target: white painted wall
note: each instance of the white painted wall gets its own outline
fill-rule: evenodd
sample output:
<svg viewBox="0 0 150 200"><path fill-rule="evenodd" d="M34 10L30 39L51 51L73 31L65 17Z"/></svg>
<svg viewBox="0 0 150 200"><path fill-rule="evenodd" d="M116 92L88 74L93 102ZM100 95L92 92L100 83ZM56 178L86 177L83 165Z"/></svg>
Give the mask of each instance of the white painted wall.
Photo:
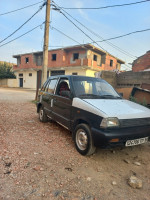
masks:
<svg viewBox="0 0 150 200"><path fill-rule="evenodd" d="M25 88L29 88L36 89L37 77L37 72L35 71L26 71L23 75L23 87ZM29 73L32 73L32 76L29 76Z"/></svg>
<svg viewBox="0 0 150 200"><path fill-rule="evenodd" d="M98 71L90 70L86 70L86 76L95 77L95 73Z"/></svg>
<svg viewBox="0 0 150 200"><path fill-rule="evenodd" d="M37 72L32 70L28 70L30 71L21 71L15 72L15 74L17 78L17 84L18 86L16 87L19 87L19 82L20 80L18 79L23 78L23 88L25 88L36 89L37 79ZM29 76L29 73L32 73L32 76ZM22 78L20 75L19 77L19 74L23 74Z"/></svg>
<svg viewBox="0 0 150 200"><path fill-rule="evenodd" d="M18 83L17 79L8 79L7 82L7 86L10 87L17 87Z"/></svg>
<svg viewBox="0 0 150 200"><path fill-rule="evenodd" d="M86 70L84 69L65 69L65 75L72 75L72 73L77 73L77 75L85 76L86 74Z"/></svg>
<svg viewBox="0 0 150 200"><path fill-rule="evenodd" d="M13 87L11 88L15 87L18 87L18 83L17 79L1 79L0 82L0 86L5 87Z"/></svg>
<svg viewBox="0 0 150 200"><path fill-rule="evenodd" d="M14 87L19 87L19 78L23 78L23 88L25 88L36 89L37 79L37 71L29 70L27 71L19 71L15 72L16 78L17 78L16 81L16 86ZM92 70L88 70L83 68L75 68L73 69L65 69L65 75L72 75L72 73L77 73L77 75L86 76L90 76L94 77L94 75L96 71ZM19 74L23 74L23 77L20 77ZM32 76L29 76L29 73L32 73Z"/></svg>

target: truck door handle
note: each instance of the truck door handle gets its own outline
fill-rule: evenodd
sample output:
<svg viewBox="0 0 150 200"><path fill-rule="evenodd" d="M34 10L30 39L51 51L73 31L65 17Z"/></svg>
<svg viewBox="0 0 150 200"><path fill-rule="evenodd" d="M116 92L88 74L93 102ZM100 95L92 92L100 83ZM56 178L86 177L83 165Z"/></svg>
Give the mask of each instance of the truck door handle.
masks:
<svg viewBox="0 0 150 200"><path fill-rule="evenodd" d="M51 100L51 107L53 107L53 104L54 100L52 98Z"/></svg>

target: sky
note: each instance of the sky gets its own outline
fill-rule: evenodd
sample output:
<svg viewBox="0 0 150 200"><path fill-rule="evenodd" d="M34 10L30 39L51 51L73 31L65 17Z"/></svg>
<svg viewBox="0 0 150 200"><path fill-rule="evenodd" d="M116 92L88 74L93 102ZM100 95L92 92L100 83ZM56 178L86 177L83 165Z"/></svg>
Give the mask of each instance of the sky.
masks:
<svg viewBox="0 0 150 200"><path fill-rule="evenodd" d="M74 10L65 10L71 15L87 27L96 33L101 37L105 39L111 38L131 32L150 28L150 0L149 2L128 6L111 8L96 10L84 10L80 9ZM44 25L40 25L45 21L45 7L40 11L26 24L17 32L12 36L0 44L1 45L21 35L39 25L41 26L24 36L4 46L0 47L0 61L4 61L16 63L16 59L12 57L14 55L34 52L43 50ZM78 41L78 43L61 34L54 29L50 28L49 37L49 49L53 49L80 44L91 43L94 41L100 41L101 39L88 31L83 27L75 22L90 38L89 38L79 30L63 16L60 12L51 9L50 14L51 27L56 28L65 34ZM105 42L99 42L98 47L103 49L126 62L127 66L124 65L122 69L129 70L131 69L131 63L138 57L150 50L150 31L134 34L121 38L115 40L111 40L110 42L123 50L133 55L131 57L118 51L118 49L113 47ZM15 12L4 15L0 15L0 41L4 39L31 17L40 7L42 3L37 4L37 5ZM117 4L136 2L141 0L54 0L59 6L80 8L85 7L99 7ZM0 14L14 10L39 2L41 0L7 0L0 0Z"/></svg>

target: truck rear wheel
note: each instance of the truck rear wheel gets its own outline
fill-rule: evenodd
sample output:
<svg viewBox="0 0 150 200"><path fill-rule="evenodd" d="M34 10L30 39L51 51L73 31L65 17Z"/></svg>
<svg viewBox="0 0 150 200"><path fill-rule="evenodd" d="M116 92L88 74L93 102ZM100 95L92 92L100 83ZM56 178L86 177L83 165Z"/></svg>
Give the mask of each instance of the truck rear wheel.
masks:
<svg viewBox="0 0 150 200"><path fill-rule="evenodd" d="M42 105L39 110L39 120L44 123L48 121L48 119L43 107Z"/></svg>

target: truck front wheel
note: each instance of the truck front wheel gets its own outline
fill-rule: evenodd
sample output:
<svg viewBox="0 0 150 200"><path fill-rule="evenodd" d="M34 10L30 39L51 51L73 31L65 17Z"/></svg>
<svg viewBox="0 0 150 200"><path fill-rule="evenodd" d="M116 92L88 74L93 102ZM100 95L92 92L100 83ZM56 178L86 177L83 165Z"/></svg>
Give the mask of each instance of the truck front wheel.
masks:
<svg viewBox="0 0 150 200"><path fill-rule="evenodd" d="M96 148L93 143L93 139L91 133L91 131L88 125L86 124L80 124L76 126L74 133L74 140L76 148L79 153L83 155L90 155L94 153L96 149Z"/></svg>

